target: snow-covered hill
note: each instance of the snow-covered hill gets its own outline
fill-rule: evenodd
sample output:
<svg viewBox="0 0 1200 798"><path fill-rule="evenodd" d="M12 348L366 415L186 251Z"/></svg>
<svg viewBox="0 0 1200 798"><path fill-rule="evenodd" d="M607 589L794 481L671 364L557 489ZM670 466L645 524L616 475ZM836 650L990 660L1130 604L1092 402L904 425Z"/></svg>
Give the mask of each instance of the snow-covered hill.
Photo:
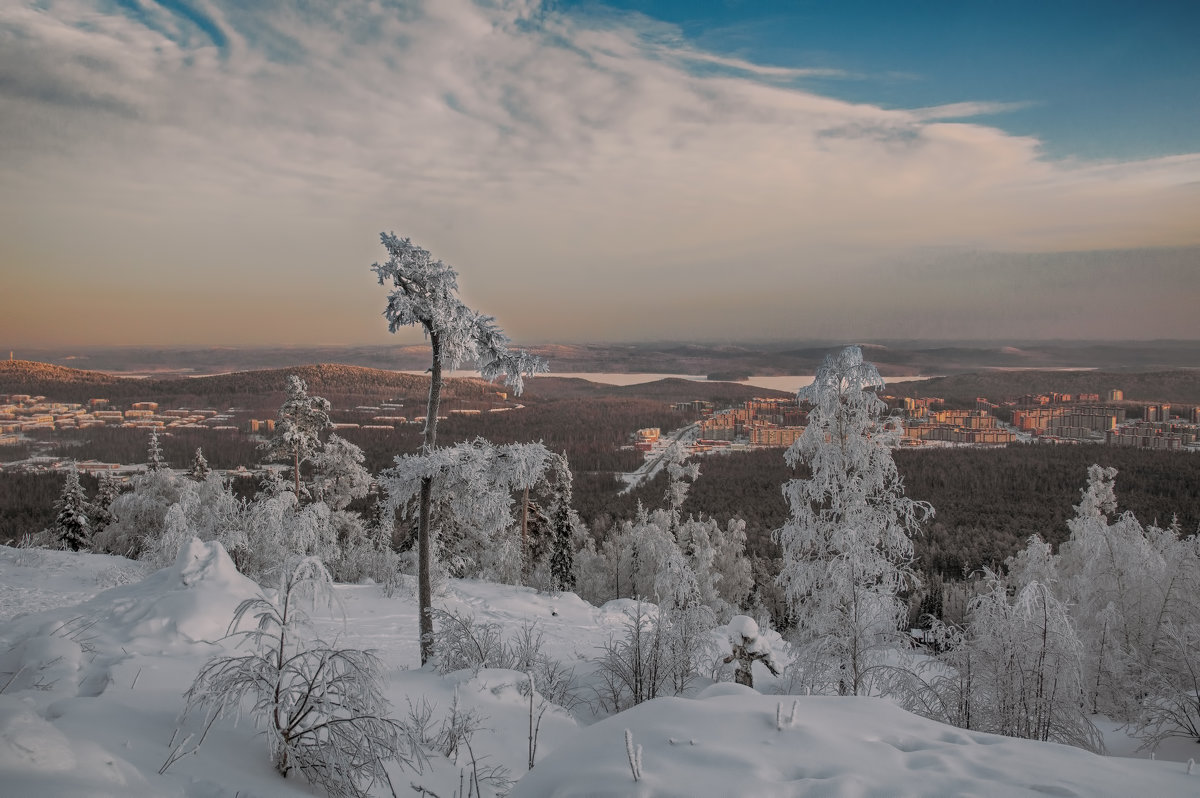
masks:
<svg viewBox="0 0 1200 798"><path fill-rule="evenodd" d="M912 716L881 700L763 695L725 682L704 688L695 699L658 699L592 724L589 657L625 624L629 601L594 608L573 595L547 596L530 589L452 580L436 603L512 633L535 621L546 653L576 671L576 715L552 706L542 716L537 738L537 766L528 775L529 705L524 674L510 670L461 671L445 675L417 667L416 608L409 595L388 599L374 585L338 586L339 614L318 624L322 635L340 645L375 649L387 665L385 691L399 720L428 711L432 727L440 725L457 698L459 713L474 713L480 727L470 742L479 765L507 769L515 796L933 795L1194 796L1200 793L1200 770L1189 776L1183 763L1097 756L1072 748L967 732ZM256 585L240 576L217 544L192 543L172 566L142 578L140 565L114 557L0 548L0 752L0 794L7 798L51 796L186 796L190 798L264 798L318 794L299 777L281 778L271 769L265 742L248 718L217 721L200 747L159 772L189 727L176 734L184 694L201 666L214 654L241 651L220 640L238 602L257 593ZM391 768L397 795L416 794L415 786L446 798L464 788L471 761L462 751L456 759L433 755L420 772ZM634 783L626 748L625 729L642 749L642 779Z"/></svg>

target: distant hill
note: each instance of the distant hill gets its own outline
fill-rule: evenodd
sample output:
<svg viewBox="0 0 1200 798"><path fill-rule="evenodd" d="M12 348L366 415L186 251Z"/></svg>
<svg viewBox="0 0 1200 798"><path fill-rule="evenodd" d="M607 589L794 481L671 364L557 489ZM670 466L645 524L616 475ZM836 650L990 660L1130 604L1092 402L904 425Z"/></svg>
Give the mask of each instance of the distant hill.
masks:
<svg viewBox="0 0 1200 798"><path fill-rule="evenodd" d="M521 345L549 361L553 374L564 375L586 372L778 375L812 375L825 356L852 342L859 344L884 375L942 375L977 372L993 368L1051 369L1068 367L1147 372L1175 368L1200 367L1200 341L945 341L879 339L864 341L786 341L751 343L683 342L598 343ZM341 346L262 347L109 347L25 350L25 359L121 374L156 378L282 368L307 363L338 363L385 370L422 370L428 367L430 354L427 342L405 344Z"/></svg>
<svg viewBox="0 0 1200 798"><path fill-rule="evenodd" d="M247 371L199 377L132 378L29 361L0 361L0 394L21 393L46 396L61 401L83 402L93 398L105 398L118 404L136 401L155 401L176 406L246 406L253 409L277 407L281 400L288 375L295 374L304 379L311 394L327 398L338 408L390 400L422 404L428 395L429 376L338 364L317 364L287 368ZM541 376L527 381L523 401L593 398L636 398L675 402L700 399L729 405L758 396L783 396L787 393L739 384L673 378L626 386L617 386L568 377ZM502 382L493 384L477 378L447 378L442 392L443 401L468 403L494 400L497 392L512 393Z"/></svg>
<svg viewBox="0 0 1200 798"><path fill-rule="evenodd" d="M93 398L105 398L114 402L149 401L178 404L277 406L283 395L287 377L294 373L306 381L310 393L328 398L337 405L350 401L398 399L404 401L423 400L428 394L429 377L340 364L318 364L279 369L249 371L200 377L140 378L121 377L41 363L15 360L0 362L0 394L24 393L47 396L58 400L80 402ZM443 396L448 399L482 400L506 389L479 379L446 379Z"/></svg>
<svg viewBox="0 0 1200 798"><path fill-rule="evenodd" d="M597 383L579 378L552 376L540 376L527 382L524 397L531 399L600 398L626 398L654 399L672 403L696 400L704 400L727 405L739 403L755 397L774 397L791 396L792 393L736 383L670 378L624 386Z"/></svg>
<svg viewBox="0 0 1200 798"><path fill-rule="evenodd" d="M1109 389L1122 389L1125 401L1142 402L1167 402L1185 404L1200 404L1200 369L1176 369L1164 371L1140 372L1025 370L998 370L939 377L921 381L888 384L886 393L897 396L934 396L944 398L951 406L971 406L976 397L985 397L993 403L1014 400L1026 394L1053 392L1076 394L1081 393L1095 393L1100 395L1102 402Z"/></svg>

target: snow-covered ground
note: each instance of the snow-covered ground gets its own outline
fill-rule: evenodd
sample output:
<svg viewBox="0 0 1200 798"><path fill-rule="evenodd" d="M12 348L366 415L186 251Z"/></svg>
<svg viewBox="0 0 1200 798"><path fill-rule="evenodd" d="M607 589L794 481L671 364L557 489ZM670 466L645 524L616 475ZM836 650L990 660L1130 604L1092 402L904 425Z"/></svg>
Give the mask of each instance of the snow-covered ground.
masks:
<svg viewBox="0 0 1200 798"><path fill-rule="evenodd" d="M537 766L528 773L529 705L521 672L492 669L441 674L418 667L415 603L407 593L388 599L373 585L338 586L339 616L319 621L320 633L344 646L375 649L387 665L385 691L399 720L427 705L439 724L457 695L460 709L484 719L471 744L477 762L509 770L513 796L692 796L927 795L1200 796L1200 768L1191 776L1180 761L1101 757L1072 748L963 731L908 714L879 699L764 695L726 682L708 686L692 699L658 699L595 723L584 699L572 713L552 707L542 717L537 739ZM249 721L218 720L201 746L160 772L170 755L185 691L211 655L238 650L220 640L239 601L257 594L257 586L239 575L218 545L193 543L173 566L145 576L139 564L107 556L0 548L0 797L149 796L200 798L239 798L321 794L297 776L282 779L270 767L266 742ZM452 580L435 603L512 631L536 621L546 652L576 670L581 700L589 697L591 658L608 638L622 629L630 601L592 607L571 594L549 596L530 589ZM444 798L459 793L469 761L463 753L456 762L437 756L420 773L393 767L390 774L397 795L417 795L416 786ZM641 752L641 780L634 782L626 746L625 729ZM764 670L754 674L762 690L774 686ZM1194 755L1182 744L1171 755Z"/></svg>

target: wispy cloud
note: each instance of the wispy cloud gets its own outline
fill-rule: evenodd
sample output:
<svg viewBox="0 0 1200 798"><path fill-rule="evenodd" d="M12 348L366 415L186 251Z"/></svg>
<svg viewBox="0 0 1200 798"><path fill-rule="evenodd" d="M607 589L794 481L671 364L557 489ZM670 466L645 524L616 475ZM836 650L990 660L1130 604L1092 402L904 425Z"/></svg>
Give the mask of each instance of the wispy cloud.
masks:
<svg viewBox="0 0 1200 798"><path fill-rule="evenodd" d="M733 72L760 77L787 80L794 80L804 78L844 78L852 76L844 70L828 68L792 68L757 64L747 60L703 52L688 48L671 48L662 50L663 55L675 58L684 64L704 64L727 68Z"/></svg>
<svg viewBox="0 0 1200 798"><path fill-rule="evenodd" d="M913 109L908 112L913 118L919 121L927 121L951 119L964 119L982 116L1002 114L1026 109L1032 106L1032 102L961 102L921 108Z"/></svg>
<svg viewBox="0 0 1200 798"><path fill-rule="evenodd" d="M890 109L833 99L795 85L812 71L779 69L697 51L671 31L570 15L528 0L477 5L467 0L277 4L128 0L118 8L75 0L48 0L0 10L0 258L29 286L19 305L8 291L0 312L14 328L53 302L53 278L108 290L116 297L160 283L164 294L184 281L230 282L247 296L287 296L293 304L316 307L331 294L351 297L320 314L330 336L361 339L376 334L376 296L360 284L382 228L410 235L461 267L484 266L464 282L496 313L537 305L537 320L517 327L530 335L556 337L555 320L573 324L578 336L614 334L612 319L658 320L663 334L690 311L648 313L630 290L671 291L694 308L718 305L733 264L741 283L799 295L833 285L832 265L868 291L872 264L927 246L1029 251L1199 245L1200 154L1122 164L1046 161L1037 140L964 120L1017 109L1017 103L964 102L932 108ZM172 316L193 340L206 340L205 314L183 309ZM313 325L281 313L276 321L289 334L312 334ZM733 313L724 326L734 334L743 323ZM258 321L230 323L246 336Z"/></svg>

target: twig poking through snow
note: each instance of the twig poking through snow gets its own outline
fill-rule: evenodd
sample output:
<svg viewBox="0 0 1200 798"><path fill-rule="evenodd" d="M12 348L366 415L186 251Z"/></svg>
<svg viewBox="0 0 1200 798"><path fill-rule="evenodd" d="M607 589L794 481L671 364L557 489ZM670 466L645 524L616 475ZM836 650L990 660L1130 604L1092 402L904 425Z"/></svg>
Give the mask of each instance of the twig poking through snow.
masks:
<svg viewBox="0 0 1200 798"><path fill-rule="evenodd" d="M632 733L629 729L625 729L625 738L627 755L631 768L634 782L640 781L641 775L641 761L642 745L634 746Z"/></svg>

